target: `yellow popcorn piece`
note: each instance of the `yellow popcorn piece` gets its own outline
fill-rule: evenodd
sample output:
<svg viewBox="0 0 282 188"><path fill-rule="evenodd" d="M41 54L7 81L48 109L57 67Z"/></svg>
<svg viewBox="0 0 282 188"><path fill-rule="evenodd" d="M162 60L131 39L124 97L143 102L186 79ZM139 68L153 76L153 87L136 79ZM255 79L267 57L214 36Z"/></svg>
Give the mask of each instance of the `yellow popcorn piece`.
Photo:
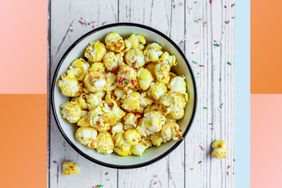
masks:
<svg viewBox="0 0 282 188"><path fill-rule="evenodd" d="M76 97L72 98L73 103L74 102L77 102L82 110L84 110L88 109L88 105L86 101L87 95L84 93L83 93L78 97Z"/></svg>
<svg viewBox="0 0 282 188"><path fill-rule="evenodd" d="M141 89L143 90L147 90L150 86L152 82L154 79L151 73L148 69L144 68L142 68L138 71L138 75L137 77L138 83Z"/></svg>
<svg viewBox="0 0 282 188"><path fill-rule="evenodd" d="M84 56L91 62L97 62L102 61L103 57L104 56L106 52L106 48L104 44L99 41L94 41L96 42L90 42L86 49L85 48Z"/></svg>
<svg viewBox="0 0 282 188"><path fill-rule="evenodd" d="M126 130L131 129L136 127L138 122L138 118L140 118L140 115L135 114L137 115L134 114L134 113L128 113L123 117L124 125L124 129Z"/></svg>
<svg viewBox="0 0 282 188"><path fill-rule="evenodd" d="M151 98L147 97L147 93L146 92L142 92L144 93L141 93L140 98L141 96L140 101L140 106L142 107L146 107L152 104L153 102L153 100Z"/></svg>
<svg viewBox="0 0 282 188"><path fill-rule="evenodd" d="M134 49L131 49L125 53L125 60L126 64L137 69L143 67L145 63L144 56L141 50L133 48Z"/></svg>
<svg viewBox="0 0 282 188"><path fill-rule="evenodd" d="M77 129L75 134L75 138L77 141L78 142L83 145L86 146L91 149L95 149L97 146L96 142L98 133L96 129L92 127L81 127Z"/></svg>
<svg viewBox="0 0 282 188"><path fill-rule="evenodd" d="M160 50L162 50L162 47L157 43L149 43L151 44L147 45L144 51L145 61L148 62L155 62L159 61L159 57L164 53Z"/></svg>
<svg viewBox="0 0 282 188"><path fill-rule="evenodd" d="M172 91L181 92L185 93L186 91L186 86L185 77L183 76L175 76L175 77L171 79L168 85L168 88Z"/></svg>
<svg viewBox="0 0 282 188"><path fill-rule="evenodd" d="M61 80L58 81L57 84L60 89L62 94L67 97L76 97L80 95L82 91L82 85L75 77L64 74L61 76Z"/></svg>
<svg viewBox="0 0 282 188"><path fill-rule="evenodd" d="M154 74L156 78L159 82L162 82L166 84L168 83L170 79L170 74L169 76L170 70L170 65L168 63L164 62L162 63L157 63L154 68Z"/></svg>
<svg viewBox="0 0 282 188"><path fill-rule="evenodd" d="M142 156L146 149L146 146L142 145L144 144L139 143L135 145L131 148L131 152L135 155L138 156Z"/></svg>
<svg viewBox="0 0 282 188"><path fill-rule="evenodd" d="M75 59L72 63L67 72L68 75L75 77L80 81L81 81L85 78L84 77L90 66L83 58L78 58L80 59Z"/></svg>
<svg viewBox="0 0 282 188"><path fill-rule="evenodd" d="M126 92L122 89L118 87L116 89L115 87L114 94L115 98L116 96L116 100L120 100L122 97L126 95Z"/></svg>
<svg viewBox="0 0 282 188"><path fill-rule="evenodd" d="M159 111L163 113L160 105L159 104L155 104L153 103L152 105L148 105L145 109L144 112L145 114L151 111Z"/></svg>
<svg viewBox="0 0 282 188"><path fill-rule="evenodd" d="M97 139L96 143L97 147L96 148L97 152L101 153L108 154L112 153L114 148L114 144L111 134L108 132L100 132L98 136L97 135Z"/></svg>
<svg viewBox="0 0 282 188"><path fill-rule="evenodd" d="M147 136L160 131L166 120L165 121L165 116L162 115L161 112L155 110L153 111L152 111L145 113L143 118L141 119L139 124L136 129L137 129L138 133L142 135L143 136Z"/></svg>
<svg viewBox="0 0 282 188"><path fill-rule="evenodd" d="M116 54L113 52L107 52L103 58L103 62L105 66L108 71L116 71L118 69L121 56L121 54Z"/></svg>
<svg viewBox="0 0 282 188"><path fill-rule="evenodd" d="M216 140L212 143L211 148L212 146L212 151L211 156L214 158L221 159L226 158L227 153L227 149L226 144L224 140Z"/></svg>
<svg viewBox="0 0 282 188"><path fill-rule="evenodd" d="M182 131L178 124L174 122L169 122L171 123L165 123L162 128L161 131L161 135L162 137L165 142L172 140L170 139L175 140L181 140L183 139L182 135Z"/></svg>
<svg viewBox="0 0 282 188"><path fill-rule="evenodd" d="M126 64L124 60L124 53L122 52L117 54L118 58L118 64L119 68L124 67L122 66L126 66Z"/></svg>
<svg viewBox="0 0 282 188"><path fill-rule="evenodd" d="M117 75L117 86L123 88L133 87L137 85L137 74L136 70L129 66L123 66L119 71Z"/></svg>
<svg viewBox="0 0 282 188"><path fill-rule="evenodd" d="M89 72L95 75L96 76L101 75L99 74L104 74L105 72L105 67L103 63L99 62L94 62L96 63L92 63L91 67L89 68Z"/></svg>
<svg viewBox="0 0 282 188"><path fill-rule="evenodd" d="M131 155L131 146L128 144L124 144L126 145L122 145L121 147L115 147L114 150L118 155L122 156L126 156Z"/></svg>
<svg viewBox="0 0 282 188"><path fill-rule="evenodd" d="M159 133L154 134L150 135L150 139L153 145L159 147L163 142L164 141L162 137Z"/></svg>
<svg viewBox="0 0 282 188"><path fill-rule="evenodd" d="M95 128L99 131L105 131L110 130L110 120L112 116L108 113L103 112L101 108L101 106L98 106L89 112L89 121L91 126Z"/></svg>
<svg viewBox="0 0 282 188"><path fill-rule="evenodd" d="M61 105L61 114L63 118L71 123L75 123L78 122L82 115L82 111L78 103L76 102L69 101L65 103L66 104Z"/></svg>
<svg viewBox="0 0 282 188"><path fill-rule="evenodd" d="M100 91L105 90L106 84L105 72L105 68L103 64L101 63L93 63L91 67L88 72L89 73L86 73L84 80L84 85L90 93L91 92L96 92Z"/></svg>
<svg viewBox="0 0 282 188"><path fill-rule="evenodd" d="M103 99L101 99L105 96L105 92L103 91L98 91L100 92L90 93L90 94L86 96L86 100L88 105L88 107L90 110L94 108L100 104L101 104L101 103Z"/></svg>
<svg viewBox="0 0 282 188"><path fill-rule="evenodd" d="M169 54L168 52L164 52L161 57L159 61L159 63L163 63L164 62L168 63L171 67L174 66L178 65L177 64L176 61L176 57L173 55L169 55Z"/></svg>
<svg viewBox="0 0 282 188"><path fill-rule="evenodd" d="M78 174L80 171L80 169L78 165L71 161L65 161L62 166L63 175L68 176L66 175Z"/></svg>
<svg viewBox="0 0 282 188"><path fill-rule="evenodd" d="M161 82L152 82L148 91L148 96L152 97L154 100L158 100L167 93L167 88L165 84Z"/></svg>
<svg viewBox="0 0 282 188"><path fill-rule="evenodd" d="M155 77L154 69L156 64L157 63L151 62L153 63L148 63L145 67L149 72L150 70L150 72L154 79Z"/></svg>
<svg viewBox="0 0 282 188"><path fill-rule="evenodd" d="M81 119L77 122L77 126L83 127L87 127L91 125L90 124L89 115L87 111L82 111L82 115Z"/></svg>
<svg viewBox="0 0 282 188"><path fill-rule="evenodd" d="M144 36L141 35L131 34L130 37L129 37L126 39L125 40L126 51L133 48L133 49L137 49L141 50L143 49L145 44L146 44L146 40Z"/></svg>
<svg viewBox="0 0 282 188"><path fill-rule="evenodd" d="M184 108L188 100L188 96L187 93L182 93L173 91L169 91L168 93L164 95L160 101L160 105L161 104L165 107L167 112L167 116L174 119L181 119L184 115Z"/></svg>
<svg viewBox="0 0 282 188"><path fill-rule="evenodd" d="M125 113L117 104L113 99L109 99L107 102L103 101L102 104L102 112L103 110L104 114L107 114L109 119L108 118L108 123L111 125L115 125L125 114Z"/></svg>
<svg viewBox="0 0 282 188"><path fill-rule="evenodd" d="M125 137L124 132L120 132L122 133L117 133L114 138L115 143L115 147L114 150L118 155L123 156L127 156L131 154L131 145L129 143L128 144L124 138Z"/></svg>
<svg viewBox="0 0 282 188"><path fill-rule="evenodd" d="M113 73L109 72L105 74L106 82L105 90L108 91L106 92L113 91L116 87L116 75Z"/></svg>
<svg viewBox="0 0 282 188"><path fill-rule="evenodd" d="M139 141L141 137L141 136L136 130L132 129L125 131L124 136L125 139L127 143L129 143L131 145L136 145Z"/></svg>
<svg viewBox="0 0 282 188"><path fill-rule="evenodd" d="M105 38L105 42L106 46L107 49L115 52L121 52L125 49L125 45L123 40L121 36L117 33L116 32L112 32L108 34L107 34Z"/></svg>
<svg viewBox="0 0 282 188"><path fill-rule="evenodd" d="M140 109L140 102L141 98L139 93L137 92L133 92L128 94L127 94L125 98L122 101L121 107L125 110L129 112L131 112L137 110L139 107Z"/></svg>
<svg viewBox="0 0 282 188"><path fill-rule="evenodd" d="M112 136L114 136L118 133L124 132L123 131L123 124L122 123L118 123L114 125L111 127L111 132Z"/></svg>
<svg viewBox="0 0 282 188"><path fill-rule="evenodd" d="M141 138L137 144L133 146L132 145L131 151L134 155L138 156L142 156L146 149L147 149L152 146L152 143L149 137L143 137L145 138Z"/></svg>

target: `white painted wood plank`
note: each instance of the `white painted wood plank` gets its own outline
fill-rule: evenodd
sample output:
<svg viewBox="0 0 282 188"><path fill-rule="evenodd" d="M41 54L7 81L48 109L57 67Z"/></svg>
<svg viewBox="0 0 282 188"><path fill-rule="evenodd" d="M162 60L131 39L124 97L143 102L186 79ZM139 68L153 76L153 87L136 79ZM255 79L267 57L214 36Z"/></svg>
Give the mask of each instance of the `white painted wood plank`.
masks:
<svg viewBox="0 0 282 188"><path fill-rule="evenodd" d="M205 140L206 138L206 126L203 126L204 122L208 122L207 121L206 111L201 107L204 105L206 106L207 97L209 93L207 93L207 89L206 78L208 71L199 66L199 64L206 64L207 60L207 53L205 56L207 43L205 27L204 28L202 22L206 20L205 16L206 12L204 8L206 3L203 1L196 1L190 0L186 2L186 44L185 42L186 50L186 57L188 58L196 77L198 93L198 103L196 116L191 130L186 139L186 148L185 150L186 154L185 158L186 172L185 176L186 176L185 186L191 188L207 187L208 185L204 178L207 176L205 167L206 161L207 153L206 149L203 152L199 147L199 145L204 146L202 147L207 148Z"/></svg>
<svg viewBox="0 0 282 188"><path fill-rule="evenodd" d="M118 10L117 5L117 1L107 0L98 0L94 1L88 0L81 1L61 0L51 0L51 58L51 74L53 75L55 68L66 49L78 38L85 33L96 27L109 23L116 22ZM70 188L87 187L91 188L98 184L102 184L106 187L117 187L117 170L115 169L106 168L91 162L81 156L68 145L60 133L52 116L51 117L51 126L50 133L51 131L50 150L50 166L49 173L50 187L66 187ZM71 160L77 163L81 167L81 172L77 175L64 177L61 172L61 165L64 160Z"/></svg>
<svg viewBox="0 0 282 188"><path fill-rule="evenodd" d="M211 1L213 3L200 1L187 1L186 12L188 12L186 18L187 38L186 45L187 47L186 54L193 62L193 69L198 77L197 81L199 98L198 110L194 125L191 132L191 139L187 139L186 146L186 188L206 187L217 188L233 187L233 179L232 170L228 169L230 174L227 177L227 166L233 162L233 77L232 67L227 64L227 59L233 62L233 55L228 55L230 50L233 50L233 43L229 43L233 38L233 28L228 26L225 22L226 15L229 10L225 10L224 6L228 1ZM211 142L215 139L223 139L228 142L229 150L227 159L221 160L210 159L209 150ZM200 149L199 145L205 148L204 151Z"/></svg>

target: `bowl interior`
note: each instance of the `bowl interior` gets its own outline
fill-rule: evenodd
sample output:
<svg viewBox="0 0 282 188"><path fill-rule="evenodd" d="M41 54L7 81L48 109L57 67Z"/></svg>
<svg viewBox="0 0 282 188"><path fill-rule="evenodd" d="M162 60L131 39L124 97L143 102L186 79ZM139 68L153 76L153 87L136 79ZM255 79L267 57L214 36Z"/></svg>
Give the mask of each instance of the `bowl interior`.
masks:
<svg viewBox="0 0 282 188"><path fill-rule="evenodd" d="M112 25L88 34L83 37L70 48L62 59L53 78L56 82L67 69L71 62L75 59L82 56L84 50L90 41L98 40L103 41L106 34L112 31L114 31L125 37L132 33L141 34L146 38L148 42L157 42L168 52L175 55L178 63L172 70L179 75L183 75L186 77L188 94L189 94L189 101L186 106L184 118L178 121L179 124L183 131L183 134L187 132L191 122L196 101L195 100L195 94L194 81L185 59L173 44L162 35L152 30L135 25ZM180 143L173 141L171 141L158 147L152 147L146 151L142 157L131 156L123 157L114 154L108 155L101 154L95 151L88 149L77 142L74 137L77 126L69 123L62 118L60 114L60 105L64 103L69 99L63 96L57 86L54 83L52 89L53 111L58 125L67 141L80 153L86 157L101 164L112 167L135 167L142 166L158 159L167 154L170 150Z"/></svg>

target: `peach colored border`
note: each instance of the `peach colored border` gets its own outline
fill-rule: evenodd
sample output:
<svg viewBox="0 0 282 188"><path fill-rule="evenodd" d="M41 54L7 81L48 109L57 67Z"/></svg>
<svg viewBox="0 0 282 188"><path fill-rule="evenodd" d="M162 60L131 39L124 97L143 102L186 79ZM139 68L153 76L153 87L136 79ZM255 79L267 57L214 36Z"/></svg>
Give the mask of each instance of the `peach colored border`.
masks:
<svg viewBox="0 0 282 188"><path fill-rule="evenodd" d="M252 94L251 101L251 141L252 145L251 150L251 184L253 188L281 188L282 183L281 182L282 175L281 174L282 164L281 160L282 150L281 142L282 134L282 120L281 116L282 100L282 94L269 94L265 95L259 94Z"/></svg>
<svg viewBox="0 0 282 188"><path fill-rule="evenodd" d="M1 57L0 64L0 93L46 93L47 81L47 62L47 17L47 2L44 0L28 0L22 1L1 1L0 12L1 23L0 36L1 45L0 46L0 53Z"/></svg>

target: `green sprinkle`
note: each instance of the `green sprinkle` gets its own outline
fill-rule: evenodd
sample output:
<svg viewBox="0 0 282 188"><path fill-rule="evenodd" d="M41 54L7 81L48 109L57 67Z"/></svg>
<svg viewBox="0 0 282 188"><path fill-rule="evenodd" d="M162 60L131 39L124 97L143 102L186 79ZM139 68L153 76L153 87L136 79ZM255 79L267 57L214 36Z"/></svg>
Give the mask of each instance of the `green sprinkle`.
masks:
<svg viewBox="0 0 282 188"><path fill-rule="evenodd" d="M220 44L216 43L214 43L213 46L216 47L220 47Z"/></svg>
<svg viewBox="0 0 282 188"><path fill-rule="evenodd" d="M127 84L131 81L129 79L125 79L124 82L126 84Z"/></svg>
<svg viewBox="0 0 282 188"><path fill-rule="evenodd" d="M205 106L202 108L206 110L209 108Z"/></svg>
<svg viewBox="0 0 282 188"><path fill-rule="evenodd" d="M175 10L175 4L174 4L172 6Z"/></svg>
<svg viewBox="0 0 282 188"><path fill-rule="evenodd" d="M229 61L227 61L228 66L229 65L231 65L233 64Z"/></svg>
<svg viewBox="0 0 282 188"><path fill-rule="evenodd" d="M193 60L192 59L192 63L197 64L197 62Z"/></svg>
<svg viewBox="0 0 282 188"><path fill-rule="evenodd" d="M98 184L97 183L96 188L102 188L105 187L101 184Z"/></svg>
<svg viewBox="0 0 282 188"><path fill-rule="evenodd" d="M193 1L194 5L195 4L199 3L197 1Z"/></svg>
<svg viewBox="0 0 282 188"><path fill-rule="evenodd" d="M188 169L192 171L194 169L195 168L190 168Z"/></svg>
<svg viewBox="0 0 282 188"><path fill-rule="evenodd" d="M193 21L196 23L197 23L202 20L202 18L198 18Z"/></svg>

